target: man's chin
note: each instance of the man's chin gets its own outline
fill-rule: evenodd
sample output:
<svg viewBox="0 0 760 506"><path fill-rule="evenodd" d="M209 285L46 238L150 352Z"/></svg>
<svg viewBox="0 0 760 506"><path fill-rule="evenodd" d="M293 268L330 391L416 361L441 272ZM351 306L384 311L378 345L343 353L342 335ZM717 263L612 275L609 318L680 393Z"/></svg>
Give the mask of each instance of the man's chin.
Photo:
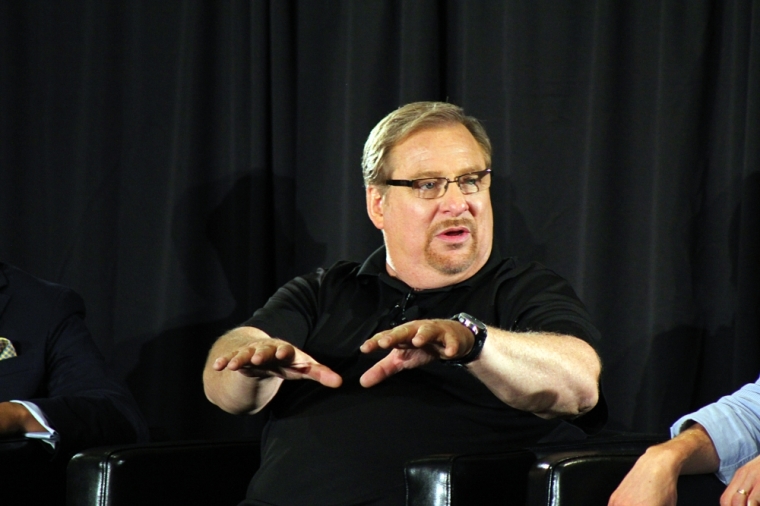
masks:
<svg viewBox="0 0 760 506"><path fill-rule="evenodd" d="M475 256L474 251L469 251L465 252L459 251L450 251L442 254L440 253L429 252L426 256L429 265L439 272L446 275L456 275L466 271L472 266L475 260Z"/></svg>

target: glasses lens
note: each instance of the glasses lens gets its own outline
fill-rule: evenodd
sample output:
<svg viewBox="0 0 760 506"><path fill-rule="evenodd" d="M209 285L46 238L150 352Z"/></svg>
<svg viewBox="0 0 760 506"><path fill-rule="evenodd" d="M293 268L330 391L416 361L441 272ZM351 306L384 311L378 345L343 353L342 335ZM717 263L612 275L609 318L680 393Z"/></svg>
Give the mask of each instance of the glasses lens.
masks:
<svg viewBox="0 0 760 506"><path fill-rule="evenodd" d="M458 178L458 185L463 194L470 194L475 193L483 189L487 189L490 185L490 173L485 171L463 175Z"/></svg>
<svg viewBox="0 0 760 506"><path fill-rule="evenodd" d="M431 178L427 179L413 180L413 188L418 197L428 199L432 199L440 197L444 192L446 187L447 181L445 178Z"/></svg>

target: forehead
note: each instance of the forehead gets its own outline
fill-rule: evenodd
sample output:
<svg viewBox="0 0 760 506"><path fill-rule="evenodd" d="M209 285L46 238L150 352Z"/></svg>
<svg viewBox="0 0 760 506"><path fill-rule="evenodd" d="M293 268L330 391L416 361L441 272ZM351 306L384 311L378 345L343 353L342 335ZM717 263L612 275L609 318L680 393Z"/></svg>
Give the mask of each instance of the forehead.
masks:
<svg viewBox="0 0 760 506"><path fill-rule="evenodd" d="M389 177L396 179L411 179L415 178L441 176L449 177L486 169L485 157L480 146L466 127L460 124L453 124L427 128L415 132L393 147L388 156Z"/></svg>

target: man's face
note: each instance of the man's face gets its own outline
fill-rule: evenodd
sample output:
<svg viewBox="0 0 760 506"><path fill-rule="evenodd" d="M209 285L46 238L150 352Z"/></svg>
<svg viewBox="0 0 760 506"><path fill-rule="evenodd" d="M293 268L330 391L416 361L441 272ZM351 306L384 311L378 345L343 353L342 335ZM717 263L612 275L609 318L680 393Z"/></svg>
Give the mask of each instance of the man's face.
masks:
<svg viewBox="0 0 760 506"><path fill-rule="evenodd" d="M367 188L368 213L375 226L383 231L387 252L387 267L390 275L397 277L414 288L421 289L447 286L467 279L480 270L490 255L493 239L493 217L489 191L485 190L464 196L456 183L450 183L444 196L437 199L424 199L416 197L410 187L388 187L383 196L376 186ZM486 169L485 157L478 143L464 125L457 124L423 129L411 135L392 149L388 158L391 179L409 180L430 177L445 177L451 180L458 176Z"/></svg>

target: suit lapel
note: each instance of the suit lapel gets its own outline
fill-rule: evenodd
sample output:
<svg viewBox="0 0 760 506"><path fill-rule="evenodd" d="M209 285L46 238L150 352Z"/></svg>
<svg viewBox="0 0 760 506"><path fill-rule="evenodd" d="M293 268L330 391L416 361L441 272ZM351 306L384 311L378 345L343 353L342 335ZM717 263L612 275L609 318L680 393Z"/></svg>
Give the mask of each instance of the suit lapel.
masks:
<svg viewBox="0 0 760 506"><path fill-rule="evenodd" d="M10 296L4 293L4 292L8 285L8 281L4 271L4 264L0 263L0 316L1 316L7 304L10 299Z"/></svg>

